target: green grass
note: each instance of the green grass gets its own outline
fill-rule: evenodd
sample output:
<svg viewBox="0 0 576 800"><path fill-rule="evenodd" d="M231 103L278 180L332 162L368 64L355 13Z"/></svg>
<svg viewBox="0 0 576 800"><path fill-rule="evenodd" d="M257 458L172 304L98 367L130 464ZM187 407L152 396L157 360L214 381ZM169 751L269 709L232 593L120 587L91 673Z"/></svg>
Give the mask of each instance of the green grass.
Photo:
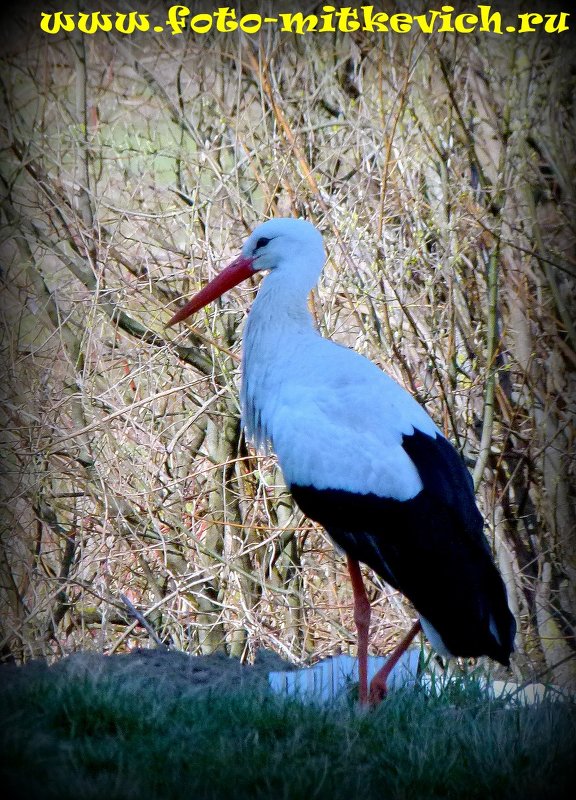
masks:
<svg viewBox="0 0 576 800"><path fill-rule="evenodd" d="M40 676L0 689L1 750L0 783L8 798L75 800L149 798L297 798L434 800L438 798L498 798L530 800L569 797L576 782L575 753L576 713L568 703L543 702L530 708L503 708L500 702L488 702L473 682L456 683L439 697L428 698L418 691L392 693L376 711L360 712L353 704L323 708L255 691L223 695L187 691L177 694L145 680L125 682L116 677L82 678Z"/></svg>

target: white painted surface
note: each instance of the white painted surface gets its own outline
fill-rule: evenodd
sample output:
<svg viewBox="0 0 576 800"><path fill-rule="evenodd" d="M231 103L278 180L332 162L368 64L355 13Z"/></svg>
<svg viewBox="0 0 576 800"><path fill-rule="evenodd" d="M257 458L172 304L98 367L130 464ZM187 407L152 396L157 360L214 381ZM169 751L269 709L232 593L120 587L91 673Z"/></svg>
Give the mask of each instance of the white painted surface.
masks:
<svg viewBox="0 0 576 800"><path fill-rule="evenodd" d="M356 658L345 654L326 659L309 668L269 673L269 685L275 693L298 697L313 702L329 703L345 696L349 687L358 682L358 663ZM546 700L566 700L574 702L576 698L558 687L538 683L520 684L510 681L492 681L480 676L474 679L486 690L487 700L504 700L510 706L518 705L527 706ZM437 676L428 672L418 675L421 652L419 648L409 648L392 671L388 680L389 691L418 686L430 694L439 694L444 690L450 679L441 675ZM370 656L368 660L368 682L386 662L386 657Z"/></svg>
<svg viewBox="0 0 576 800"><path fill-rule="evenodd" d="M349 686L358 682L358 659L348 655L340 655L323 660L308 668L269 673L269 684L275 692L288 695L295 695L315 701L328 702L346 693ZM402 657L392 671L388 680L388 688L392 690L415 685L418 679L417 675L421 649L411 648ZM368 660L368 682L386 662L386 657L370 656Z"/></svg>

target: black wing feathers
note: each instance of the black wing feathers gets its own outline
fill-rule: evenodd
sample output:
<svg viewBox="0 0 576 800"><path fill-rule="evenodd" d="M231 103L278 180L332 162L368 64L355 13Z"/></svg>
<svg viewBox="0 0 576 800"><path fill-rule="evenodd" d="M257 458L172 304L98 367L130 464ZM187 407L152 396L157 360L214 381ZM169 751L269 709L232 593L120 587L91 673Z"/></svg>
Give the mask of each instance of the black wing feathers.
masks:
<svg viewBox="0 0 576 800"><path fill-rule="evenodd" d="M515 632L515 622L508 608L504 584L494 564L489 546L483 532L483 521L475 502L471 478L459 454L447 440L439 436L434 438L415 429L414 434L403 437L403 447L417 468L424 487L413 499L405 501L368 494L359 494L333 489L318 490L311 486L290 486L294 499L306 515L322 524L333 540L352 557L368 565L392 586L403 593L438 632L450 652L463 656L489 655L504 664L508 663Z"/></svg>

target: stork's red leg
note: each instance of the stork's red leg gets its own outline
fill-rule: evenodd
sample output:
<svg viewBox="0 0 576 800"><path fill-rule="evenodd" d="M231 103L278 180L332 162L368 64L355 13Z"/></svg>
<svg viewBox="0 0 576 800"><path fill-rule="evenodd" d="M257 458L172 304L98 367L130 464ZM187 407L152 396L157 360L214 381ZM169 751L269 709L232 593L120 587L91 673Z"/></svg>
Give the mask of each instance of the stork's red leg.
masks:
<svg viewBox="0 0 576 800"><path fill-rule="evenodd" d="M408 633L401 641L392 652L384 665L376 674L371 681L369 699L371 705L375 705L379 703L387 693L387 680L390 673L400 658L407 649L417 634L422 630L419 619L412 627Z"/></svg>
<svg viewBox="0 0 576 800"><path fill-rule="evenodd" d="M358 643L357 652L359 672L359 702L364 705L368 703L367 663L368 657L368 640L371 611L371 607L365 589L360 569L359 562L347 556L348 567L352 585L354 600L354 617L357 629Z"/></svg>

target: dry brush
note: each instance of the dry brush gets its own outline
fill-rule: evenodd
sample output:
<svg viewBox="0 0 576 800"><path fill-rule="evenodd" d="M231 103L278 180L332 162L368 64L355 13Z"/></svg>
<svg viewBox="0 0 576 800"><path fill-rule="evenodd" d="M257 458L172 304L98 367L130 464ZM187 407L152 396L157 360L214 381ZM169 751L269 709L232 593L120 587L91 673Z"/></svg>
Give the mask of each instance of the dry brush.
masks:
<svg viewBox="0 0 576 800"><path fill-rule="evenodd" d="M246 658L263 645L301 663L352 646L354 629L344 565L324 536L293 508L273 459L258 456L244 443L239 426L237 390L241 327L254 292L240 290L195 317L185 331L166 333L163 327L178 301L219 270L256 222L271 215L305 215L321 227L330 258L312 307L321 332L368 355L412 391L459 447L473 472L490 536L520 625L516 670L570 684L574 676L575 571L574 388L576 369L574 210L574 62L553 37L343 35L293 36L289 34L181 36L45 35L18 19L2 68L3 364L4 528L1 558L2 654L7 658L55 657L82 647L113 651L149 641L150 635L128 612L122 593L141 611L158 640L195 653L223 649ZM372 579L378 619L375 643L382 650L414 614L401 598Z"/></svg>

